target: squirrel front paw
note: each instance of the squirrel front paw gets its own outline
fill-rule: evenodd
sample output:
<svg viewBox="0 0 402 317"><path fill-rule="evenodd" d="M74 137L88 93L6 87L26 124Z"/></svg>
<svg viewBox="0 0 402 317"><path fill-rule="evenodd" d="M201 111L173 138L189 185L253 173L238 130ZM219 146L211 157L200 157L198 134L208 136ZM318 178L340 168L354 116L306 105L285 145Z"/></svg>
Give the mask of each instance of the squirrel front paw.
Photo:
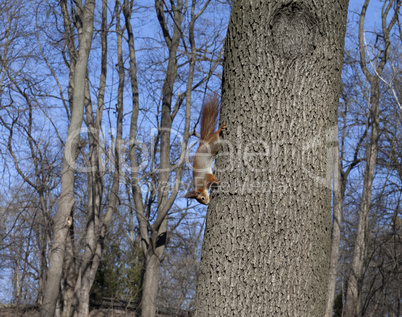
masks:
<svg viewBox="0 0 402 317"><path fill-rule="evenodd" d="M218 180L214 181L216 182L210 183L209 187L212 189L217 189L220 183L220 181Z"/></svg>

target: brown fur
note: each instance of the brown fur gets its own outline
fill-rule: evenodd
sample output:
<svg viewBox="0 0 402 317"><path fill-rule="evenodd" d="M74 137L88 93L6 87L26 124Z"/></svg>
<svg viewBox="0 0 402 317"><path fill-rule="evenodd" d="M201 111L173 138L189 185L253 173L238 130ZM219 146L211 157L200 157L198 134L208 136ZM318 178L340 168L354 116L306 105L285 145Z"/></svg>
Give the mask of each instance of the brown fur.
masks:
<svg viewBox="0 0 402 317"><path fill-rule="evenodd" d="M200 137L201 141L207 141L214 132L218 123L218 119L219 109L220 103L217 95L209 96L204 103L201 110L201 126Z"/></svg>
<svg viewBox="0 0 402 317"><path fill-rule="evenodd" d="M195 199L202 204L208 205L210 199L208 190L212 184L219 184L219 182L213 174L211 169L213 161L220 147L220 135L227 126L223 123L221 126L216 132L214 132L218 122L219 106L219 101L217 95L208 98L204 104L201 111L201 135L200 144L194 158L193 167L193 181L195 189L187 193L184 197Z"/></svg>

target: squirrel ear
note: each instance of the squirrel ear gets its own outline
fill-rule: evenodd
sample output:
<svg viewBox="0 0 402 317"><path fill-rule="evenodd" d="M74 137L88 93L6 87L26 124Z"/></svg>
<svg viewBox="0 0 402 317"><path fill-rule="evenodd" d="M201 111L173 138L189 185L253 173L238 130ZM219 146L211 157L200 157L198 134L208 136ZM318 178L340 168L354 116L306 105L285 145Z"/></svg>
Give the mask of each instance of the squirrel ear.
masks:
<svg viewBox="0 0 402 317"><path fill-rule="evenodd" d="M183 197L188 198L194 198L198 197L199 193L194 190L193 190L189 192Z"/></svg>

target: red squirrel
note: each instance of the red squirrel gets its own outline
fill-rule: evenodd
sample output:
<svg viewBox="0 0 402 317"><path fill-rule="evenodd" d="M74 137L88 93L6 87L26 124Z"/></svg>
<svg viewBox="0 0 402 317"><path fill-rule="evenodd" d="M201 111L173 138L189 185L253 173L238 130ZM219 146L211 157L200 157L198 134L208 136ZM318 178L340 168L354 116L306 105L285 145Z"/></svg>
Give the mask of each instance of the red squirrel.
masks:
<svg viewBox="0 0 402 317"><path fill-rule="evenodd" d="M212 165L220 147L220 135L226 127L224 122L216 132L215 129L218 123L219 103L218 98L216 95L208 98L204 103L201 110L201 129L200 144L194 157L193 166L193 177L194 189L185 195L186 198L195 198L200 204L208 205L210 200L209 195L209 189L212 184L219 184L219 179L218 181L212 172Z"/></svg>

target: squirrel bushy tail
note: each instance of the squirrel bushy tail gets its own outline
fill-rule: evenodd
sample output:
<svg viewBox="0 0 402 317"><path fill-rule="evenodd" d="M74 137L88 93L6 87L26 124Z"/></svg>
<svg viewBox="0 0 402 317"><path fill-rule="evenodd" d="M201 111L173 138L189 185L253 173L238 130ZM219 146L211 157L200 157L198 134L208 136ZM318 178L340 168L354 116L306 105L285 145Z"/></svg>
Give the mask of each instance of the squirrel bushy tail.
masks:
<svg viewBox="0 0 402 317"><path fill-rule="evenodd" d="M201 112L201 130L200 137L201 141L207 141L211 135L215 132L216 127L218 123L218 118L220 103L217 94L212 95L214 96L209 96L205 101L202 107Z"/></svg>

